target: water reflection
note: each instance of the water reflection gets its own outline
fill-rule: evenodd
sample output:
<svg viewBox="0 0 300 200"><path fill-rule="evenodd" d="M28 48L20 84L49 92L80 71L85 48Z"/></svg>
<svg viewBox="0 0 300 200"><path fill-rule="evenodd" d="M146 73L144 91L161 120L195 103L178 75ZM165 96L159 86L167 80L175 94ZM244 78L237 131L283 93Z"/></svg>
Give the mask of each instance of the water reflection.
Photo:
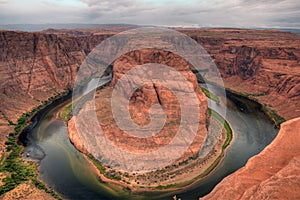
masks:
<svg viewBox="0 0 300 200"><path fill-rule="evenodd" d="M229 174L243 166L249 158L258 153L273 140L278 131L261 111L258 104L235 96L231 94L227 101L227 105L217 104L211 101L209 106L221 114L225 106L227 106L226 120L230 123L234 133L234 140L228 148L224 157L218 166L209 176L183 191L179 191L172 193L157 192L153 193L133 194L121 188L100 182L97 176L82 154L77 151L69 141L66 126L63 121L56 119L56 113L62 104L46 112L41 118L34 129L31 130L27 135L28 144L24 152L24 158L28 152L31 159L35 159L40 162L39 177L51 187L67 199L167 199L171 199L174 194L183 199L195 199L210 192L217 183ZM214 94L218 94L218 88L211 86L214 90Z"/></svg>

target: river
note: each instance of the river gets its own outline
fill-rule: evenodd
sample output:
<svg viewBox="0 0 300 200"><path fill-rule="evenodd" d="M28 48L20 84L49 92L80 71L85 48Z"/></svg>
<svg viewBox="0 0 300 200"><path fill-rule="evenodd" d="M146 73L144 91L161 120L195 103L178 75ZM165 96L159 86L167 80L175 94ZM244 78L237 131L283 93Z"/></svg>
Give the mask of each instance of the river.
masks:
<svg viewBox="0 0 300 200"><path fill-rule="evenodd" d="M24 158L33 160L39 163L39 178L66 199L99 199L103 200L128 199L171 199L176 194L178 198L191 200L203 196L211 191L215 185L228 175L246 164L248 159L263 150L277 135L278 131L271 122L261 110L259 104L231 93L227 95L227 110L226 119L232 127L234 134L234 139L227 149L224 157L219 164L208 176L192 185L188 188L170 193L166 192L156 192L137 194L131 192L118 186L101 182L92 168L88 163L83 155L75 149L68 139L67 128L64 122L58 116L59 109L65 106L70 100L70 98L65 98L50 105L33 118L33 125L25 129L21 135L20 140L25 146L24 153ZM210 107L221 114L225 107L210 100ZM210 86L216 95L218 94L218 88L214 86ZM30 153L30 158L26 158L26 153Z"/></svg>

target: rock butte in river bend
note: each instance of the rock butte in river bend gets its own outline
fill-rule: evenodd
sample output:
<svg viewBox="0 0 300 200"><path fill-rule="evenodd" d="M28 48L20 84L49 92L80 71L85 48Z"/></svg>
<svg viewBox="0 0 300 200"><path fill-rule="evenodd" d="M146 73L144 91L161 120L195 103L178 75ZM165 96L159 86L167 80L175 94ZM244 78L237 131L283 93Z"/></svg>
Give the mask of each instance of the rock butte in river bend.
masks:
<svg viewBox="0 0 300 200"><path fill-rule="evenodd" d="M22 113L29 111L43 101L54 95L67 89L73 85L76 71L87 54L99 43L106 38L119 31L112 28L109 32L99 29L87 30L81 30L79 35L78 30L46 31L42 33L30 33L7 31L0 31L0 73L1 77L0 84L0 131L1 153L5 152L5 143L8 133L13 131L14 126L10 126L8 120L16 122ZM300 36L295 34L276 31L260 30L228 29L187 30L183 29L181 31L190 36L203 46L213 58L223 77L226 87L238 92L242 92L255 95L249 96L257 99L262 103L270 107L287 120L300 116L300 66L299 62L300 48ZM281 197L285 191L293 190L292 196L300 190L299 186L293 179L285 178L299 176L299 172L295 175L293 170L298 169L297 162L299 155L299 151L289 151L287 157L285 151L272 144L263 152L264 156L251 159L245 167L237 172L239 176L232 175L225 179L227 187L223 187L221 182L216 188L222 191L223 196L229 190L231 195L241 196L241 191L245 191L249 187L253 188L246 194L255 194L252 198L256 199L256 195L268 195L267 187L280 192L273 193L274 197ZM299 148L299 144L291 142L290 134L299 137L299 132L295 127L299 127L299 122L285 122L284 128L291 131L281 131L272 143L278 144L277 140L284 144L287 143L291 149ZM261 170L260 163L268 163L276 158L272 157L273 153L280 157L279 162L273 162L271 167L279 170L271 174L279 173L271 178L267 185L266 179L253 177L253 173L244 172L247 166L251 164L252 172L260 173L259 177L270 177L271 172ZM240 185L239 190L231 190L232 185ZM216 195L216 190L210 195ZM292 141L299 141L298 137Z"/></svg>
<svg viewBox="0 0 300 200"><path fill-rule="evenodd" d="M121 130L114 121L112 114L110 101L104 101L103 92L100 90L95 93L95 101L96 111L99 123L107 138L120 148L131 152L142 153L153 151L166 145L172 140L177 133L180 125L181 114L180 109L180 105L176 96L172 91L161 84L152 82L140 88L134 92L132 96L128 92L128 88L123 88L124 94L118 97L120 102L124 101L126 96L131 97L129 104L129 108L131 116L134 122L141 126L145 126L150 122L149 111L152 105L157 104L161 105L165 111L167 116L165 124L163 129L151 137L143 138L135 137ZM160 50L148 49L143 49L130 52L117 59L113 64L113 76L110 88L115 86L117 82L124 74L138 65L153 63L163 64L173 68L181 74L185 79L197 96L199 107L199 113L194 112L195 105L189 105L189 118L199 119L198 130L192 143L182 157L177 161L182 161L197 155L205 138L207 130L206 126L207 116L207 101L205 95L198 86L197 78L192 72L188 63L179 56L172 53ZM74 121L76 117L74 115L68 124L68 130L72 143L80 150L86 153L93 151L98 151L91 146L86 148L82 143L83 141L75 134L78 134L76 130ZM168 80L177 91L183 93L183 98L187 98L187 94L192 92L185 88L185 83L175 79L173 80ZM92 107L87 103L78 114L91 112ZM130 80L137 80L140 78L138 75L130 76ZM181 129L185 132L191 130L190 126ZM188 99L183 99L184 103L189 102ZM185 142L188 138L180 138ZM93 132L98 133L98 128ZM149 68L149 73L158 73L152 72ZM110 100L109 96L104 96ZM84 141L86 145L90 143ZM86 151L89 147L90 151ZM172 148L176 151L176 148Z"/></svg>

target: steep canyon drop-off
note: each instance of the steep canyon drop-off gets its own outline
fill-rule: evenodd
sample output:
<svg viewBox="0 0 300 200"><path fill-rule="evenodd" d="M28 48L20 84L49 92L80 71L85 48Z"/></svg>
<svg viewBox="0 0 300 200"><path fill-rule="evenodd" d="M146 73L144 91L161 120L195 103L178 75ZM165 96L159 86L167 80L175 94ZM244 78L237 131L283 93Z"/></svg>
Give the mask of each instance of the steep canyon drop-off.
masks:
<svg viewBox="0 0 300 200"><path fill-rule="evenodd" d="M0 113L0 132L1 152L5 152L5 143L8 133L14 131L11 122L16 123L18 118L24 113L29 111L50 97L66 90L72 88L78 68L88 53L99 43L116 32L112 29L110 33L101 33L101 30L85 31L79 36L73 31L59 31L55 34L47 32L43 33L31 33L4 31L0 31L0 73L1 77L0 84ZM210 30L180 30L190 36L203 46L213 58L221 73L226 87L237 92L246 94L275 111L281 116L288 120L300 116L300 39L299 35L275 31L266 31L231 29L214 29ZM299 173L293 173L299 169L299 144L289 142L290 140L299 141L299 120L296 119L290 122L286 122L275 141L263 152L249 161L246 166L220 183L211 195L221 194L229 190L238 198L253 194L257 196L268 195L270 191L275 191L271 194L276 196L287 187L294 188L295 192L300 186L293 180L299 180ZM277 170L263 170L255 179L255 184L253 184L253 177L247 172L247 168L251 167L251 172L260 171L260 163L269 163L269 160L275 160L270 167ZM233 184L241 186L234 190L228 186ZM274 159L273 154L277 154L278 160ZM246 189L251 185L251 191ZM282 144L283 148L276 148ZM286 151L289 147L291 151Z"/></svg>

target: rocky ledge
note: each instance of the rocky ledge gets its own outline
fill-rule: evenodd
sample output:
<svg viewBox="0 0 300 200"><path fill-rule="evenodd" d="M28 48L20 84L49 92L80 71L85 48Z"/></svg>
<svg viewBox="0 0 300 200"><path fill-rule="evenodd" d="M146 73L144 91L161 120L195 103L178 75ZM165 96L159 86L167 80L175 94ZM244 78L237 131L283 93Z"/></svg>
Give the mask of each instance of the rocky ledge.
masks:
<svg viewBox="0 0 300 200"><path fill-rule="evenodd" d="M300 118L295 118L297 119L290 120L282 124L279 132L275 140L258 155L250 159L245 166L227 177L216 186L213 191L202 199L300 199L300 147L299 143L300 139Z"/></svg>

